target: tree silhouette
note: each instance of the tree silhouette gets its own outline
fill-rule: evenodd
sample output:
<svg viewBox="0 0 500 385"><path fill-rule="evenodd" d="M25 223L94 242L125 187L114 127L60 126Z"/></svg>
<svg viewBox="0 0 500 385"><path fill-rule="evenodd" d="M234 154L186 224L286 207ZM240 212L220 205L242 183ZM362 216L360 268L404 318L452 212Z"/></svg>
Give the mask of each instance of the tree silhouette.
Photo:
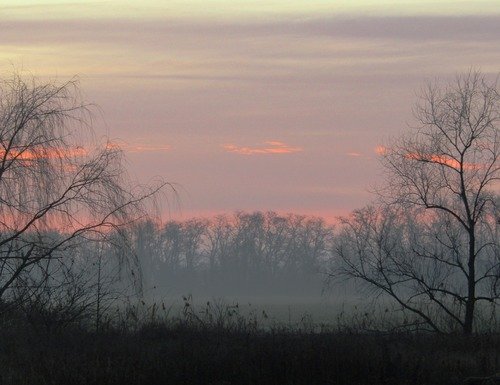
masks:
<svg viewBox="0 0 500 385"><path fill-rule="evenodd" d="M122 151L110 142L95 144L92 133L92 106L84 103L80 100L77 81L73 80L60 84L53 82L41 82L33 77L24 78L16 73L0 83L0 298L5 298L13 286L19 287L30 282L30 291L38 283L45 282L62 265L69 266L77 254L75 250L81 245L91 242L105 242L110 240L110 234L124 234L124 230L129 223L147 215L147 202L166 184L160 183L153 187L134 187L129 183L122 165Z"/></svg>
<svg viewBox="0 0 500 385"><path fill-rule="evenodd" d="M466 335L473 331L476 303L486 301L493 304L499 299L498 284L500 264L498 242L498 183L500 176L500 96L496 82L489 82L480 72L470 72L456 78L455 82L446 85L428 84L414 110L419 126L380 151L386 176L385 184L380 193L387 207L362 209L344 221L344 233L336 249L343 266L335 272L361 279L390 296L434 330L442 330L443 326L438 325L437 314L443 315L453 324L458 324Z"/></svg>

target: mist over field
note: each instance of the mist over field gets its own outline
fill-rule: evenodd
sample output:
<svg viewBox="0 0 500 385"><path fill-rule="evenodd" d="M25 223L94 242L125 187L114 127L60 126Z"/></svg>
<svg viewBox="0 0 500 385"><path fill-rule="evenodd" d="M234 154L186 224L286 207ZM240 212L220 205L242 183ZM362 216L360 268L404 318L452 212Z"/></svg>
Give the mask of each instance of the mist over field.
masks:
<svg viewBox="0 0 500 385"><path fill-rule="evenodd" d="M141 223L133 228L132 249L140 268L142 297L148 304L163 303L172 308L172 314L180 311L187 301L197 307L201 313L208 303L219 306L237 306L242 315L257 312L276 322L296 322L305 316L318 323L332 323L340 313L357 305L368 305L368 301L357 291L351 281L332 282L329 276L334 250L334 227L321 218L290 214L281 215L274 212L237 212L231 215L221 215L210 218L195 218L184 221L169 221L160 225L151 221Z"/></svg>

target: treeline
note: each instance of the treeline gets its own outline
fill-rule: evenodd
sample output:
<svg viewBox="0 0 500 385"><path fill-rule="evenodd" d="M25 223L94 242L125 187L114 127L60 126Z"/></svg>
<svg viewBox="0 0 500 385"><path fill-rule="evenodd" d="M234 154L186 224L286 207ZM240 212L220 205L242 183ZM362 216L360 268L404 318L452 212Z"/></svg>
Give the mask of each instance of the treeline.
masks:
<svg viewBox="0 0 500 385"><path fill-rule="evenodd" d="M165 298L193 294L194 298L244 296L319 296L324 286L324 277L333 258L334 236L333 228L321 218L292 214L282 215L272 212L236 213L229 215L221 215L208 219L195 218L184 221L170 221L160 225L153 221L137 221L134 225L99 234L99 239L81 235L66 242L67 234L55 230L28 235L16 243L16 250L5 245L0 248L0 272L14 270L20 262L11 255L30 252L33 260L17 273L15 282L9 284L7 275L0 275L0 284L4 289L0 303L4 308L22 310L35 328L59 328L75 322L82 322L97 330L105 323L114 319L113 311L133 304L139 299L162 302ZM52 250L47 245L59 245L63 240L65 246ZM43 237L45 247L39 247L39 237ZM10 233L3 232L0 237L7 238Z"/></svg>
<svg viewBox="0 0 500 385"><path fill-rule="evenodd" d="M132 231L132 247L141 265L144 289L158 295L199 292L211 295L316 295L320 293L323 282L323 275L329 262L333 245L333 227L329 225L321 218L291 214L281 215L274 212L256 212L252 213L238 212L232 215L221 215L208 219L192 219L184 221L170 221L161 226L150 221L137 224Z"/></svg>

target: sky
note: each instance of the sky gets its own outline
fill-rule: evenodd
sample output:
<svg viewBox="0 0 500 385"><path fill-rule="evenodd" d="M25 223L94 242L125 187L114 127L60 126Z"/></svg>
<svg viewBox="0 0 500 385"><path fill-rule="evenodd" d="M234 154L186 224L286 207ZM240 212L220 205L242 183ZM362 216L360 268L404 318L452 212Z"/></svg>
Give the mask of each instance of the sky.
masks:
<svg viewBox="0 0 500 385"><path fill-rule="evenodd" d="M126 165L132 178L143 184L159 177L176 185L179 195L166 214L178 219L244 210L270 210L322 216L330 220L367 204L375 198L371 191L383 176L375 149L416 124L411 113L420 87L435 79L446 81L473 67L492 77L500 72L500 1L398 0L208 0L52 1L2 0L0 7L0 76L7 76L15 68L45 79L66 80L78 75L84 99L99 106L99 119L94 120L96 133L122 145L127 157Z"/></svg>

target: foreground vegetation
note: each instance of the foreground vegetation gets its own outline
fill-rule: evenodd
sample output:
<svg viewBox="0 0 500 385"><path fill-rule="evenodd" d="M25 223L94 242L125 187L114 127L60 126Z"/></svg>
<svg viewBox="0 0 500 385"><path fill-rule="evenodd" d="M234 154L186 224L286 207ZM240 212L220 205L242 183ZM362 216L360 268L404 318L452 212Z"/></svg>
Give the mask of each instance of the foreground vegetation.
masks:
<svg viewBox="0 0 500 385"><path fill-rule="evenodd" d="M67 323L55 313L46 314L30 309L2 312L0 333L0 383L6 384L269 384L460 384L469 376L491 375L500 369L500 333L469 336L447 334L398 332L368 332L355 317L350 323L328 327L314 328L312 323L303 322L292 326L274 325L265 329L260 327L261 315L240 316L236 306L221 306L209 304L203 309L195 310L187 300L180 315L166 317L168 308L152 306L146 314L130 307L105 320L97 332L94 324L84 317Z"/></svg>

